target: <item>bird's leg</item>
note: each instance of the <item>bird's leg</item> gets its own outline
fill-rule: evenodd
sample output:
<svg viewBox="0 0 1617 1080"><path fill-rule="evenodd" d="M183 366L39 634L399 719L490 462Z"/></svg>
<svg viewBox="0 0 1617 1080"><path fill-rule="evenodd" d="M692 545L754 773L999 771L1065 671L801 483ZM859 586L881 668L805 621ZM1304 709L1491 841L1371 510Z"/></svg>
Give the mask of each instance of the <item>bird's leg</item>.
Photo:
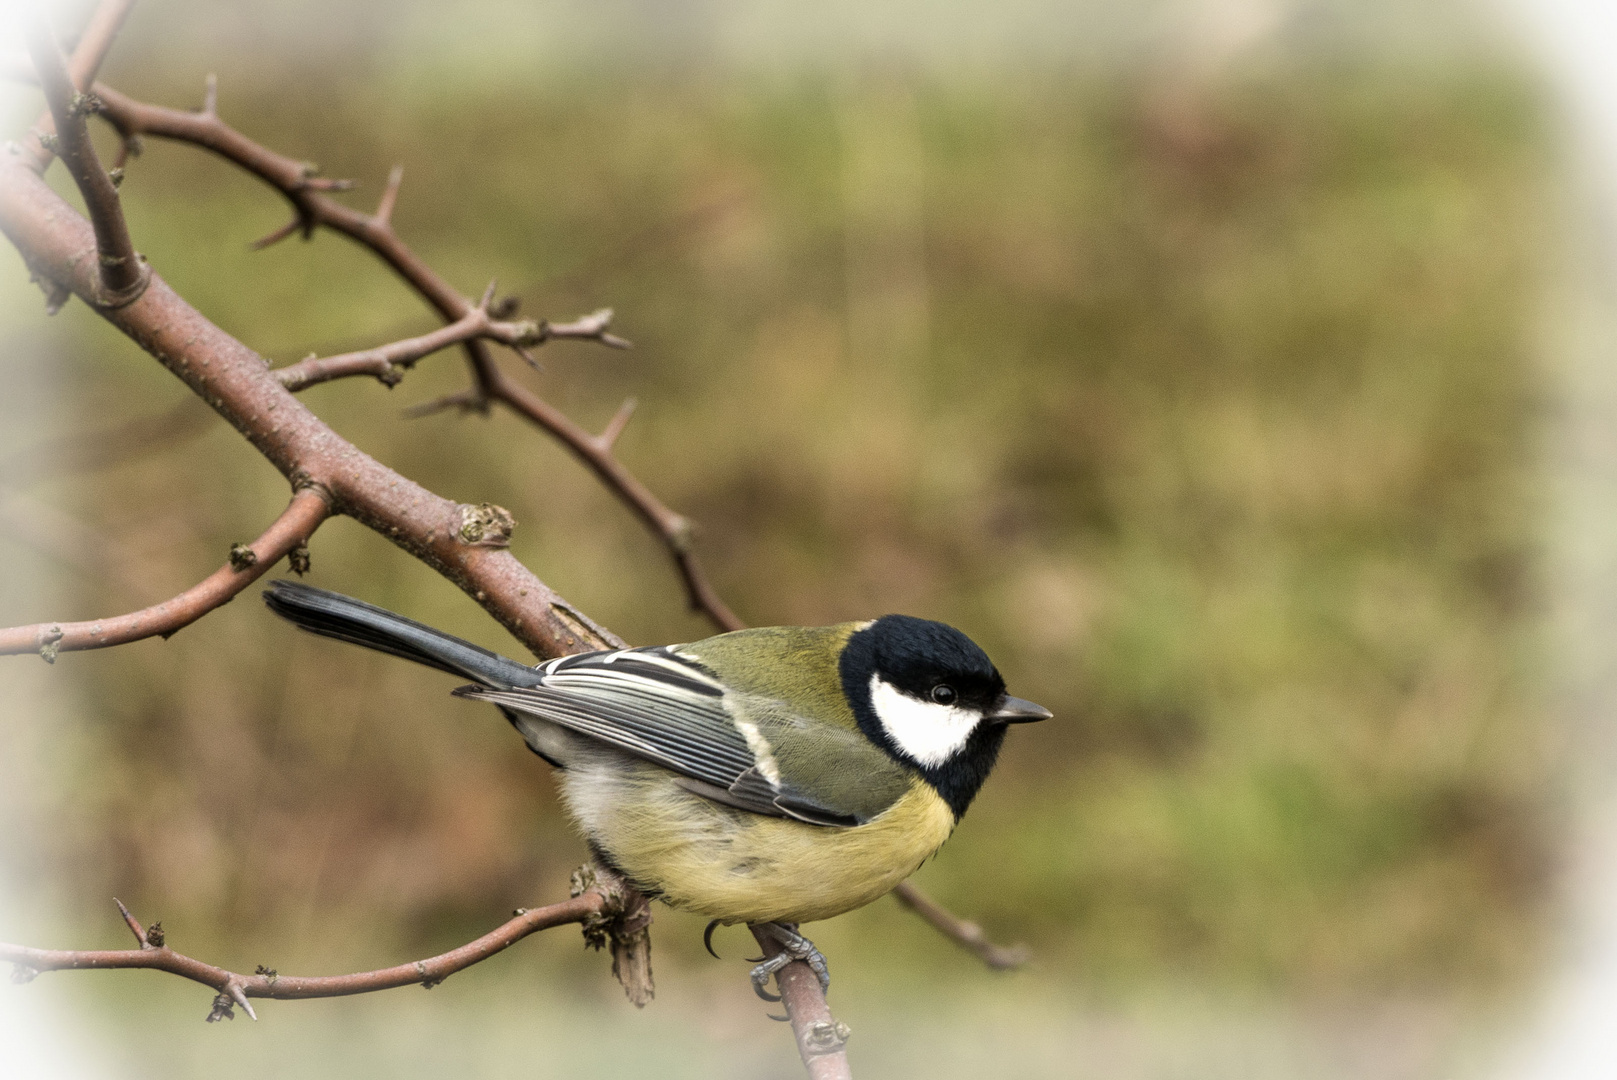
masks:
<svg viewBox="0 0 1617 1080"><path fill-rule="evenodd" d="M757 964L750 973L756 994L767 1001L780 1001L779 997L768 992L765 988L770 977L795 960L801 960L807 963L819 979L823 991L828 991L830 981L827 961L810 940L798 933L796 923L771 922L752 925L755 930L761 930L781 946L781 951Z"/></svg>

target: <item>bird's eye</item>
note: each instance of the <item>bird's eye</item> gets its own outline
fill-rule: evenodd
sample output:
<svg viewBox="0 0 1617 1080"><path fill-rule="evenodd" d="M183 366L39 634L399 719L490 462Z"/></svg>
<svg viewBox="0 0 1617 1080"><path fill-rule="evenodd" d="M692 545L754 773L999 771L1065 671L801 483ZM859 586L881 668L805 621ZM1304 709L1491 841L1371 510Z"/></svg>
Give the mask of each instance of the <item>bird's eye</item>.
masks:
<svg viewBox="0 0 1617 1080"><path fill-rule="evenodd" d="M934 702L943 705L951 705L955 702L957 695L955 689L946 684L938 684L931 689L931 697Z"/></svg>

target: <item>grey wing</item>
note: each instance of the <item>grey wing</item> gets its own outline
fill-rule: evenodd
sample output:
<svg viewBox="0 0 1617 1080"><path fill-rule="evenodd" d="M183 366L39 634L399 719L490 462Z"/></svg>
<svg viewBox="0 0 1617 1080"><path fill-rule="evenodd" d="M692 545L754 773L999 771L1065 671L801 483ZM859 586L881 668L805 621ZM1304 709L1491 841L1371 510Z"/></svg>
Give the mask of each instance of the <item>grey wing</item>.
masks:
<svg viewBox="0 0 1617 1080"><path fill-rule="evenodd" d="M858 825L860 818L823 805L808 794L771 780L761 769L753 748L726 704L726 687L708 672L664 646L569 656L540 666L541 682L534 687L503 689L469 686L456 689L455 695L490 702L517 713L532 715L677 773L684 788L713 801L763 815L793 818L830 827Z"/></svg>

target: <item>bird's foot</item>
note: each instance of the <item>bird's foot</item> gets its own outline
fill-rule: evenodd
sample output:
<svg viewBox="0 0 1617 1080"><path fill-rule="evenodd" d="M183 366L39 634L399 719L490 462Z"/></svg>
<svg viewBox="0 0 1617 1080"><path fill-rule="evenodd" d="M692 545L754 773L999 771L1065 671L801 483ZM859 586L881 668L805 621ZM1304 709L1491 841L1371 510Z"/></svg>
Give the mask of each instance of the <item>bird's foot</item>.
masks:
<svg viewBox="0 0 1617 1080"><path fill-rule="evenodd" d="M822 992L828 991L830 982L827 961L811 941L797 932L796 924L774 922L754 924L754 928L762 931L782 947L782 951L765 959L751 970L751 978L757 995L767 1001L779 1001L781 997L768 992L766 988L768 980L791 962L801 960L808 964L820 981Z"/></svg>

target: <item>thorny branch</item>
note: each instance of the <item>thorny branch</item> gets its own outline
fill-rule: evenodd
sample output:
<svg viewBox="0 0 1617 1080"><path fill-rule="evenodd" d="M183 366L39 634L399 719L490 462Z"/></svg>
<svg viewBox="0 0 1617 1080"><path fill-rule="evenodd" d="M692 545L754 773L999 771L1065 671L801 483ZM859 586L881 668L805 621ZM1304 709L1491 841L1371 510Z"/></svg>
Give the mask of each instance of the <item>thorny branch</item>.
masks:
<svg viewBox="0 0 1617 1080"><path fill-rule="evenodd" d="M51 140L85 201L96 239L99 293L94 302L103 307L119 307L134 301L144 289L149 272L134 248L123 215L116 187L97 157L89 137L84 117L99 106L94 97L77 91L50 26L41 17L30 24L30 52L57 131Z"/></svg>
<svg viewBox="0 0 1617 1080"><path fill-rule="evenodd" d="M572 923L584 924L587 943L611 945L614 953L633 948L649 919L649 906L640 894L609 875L591 875L569 900L539 908L517 910L506 923L470 943L426 959L377 970L336 976L285 976L261 965L253 975L235 973L178 952L169 946L160 923L145 929L121 901L114 900L138 947L126 950L50 950L0 943L0 961L14 964L13 981L27 981L46 971L109 969L152 969L204 984L217 992L207 1021L234 1019L234 1008L239 1006L254 1020L258 1019L249 998L304 999L354 995L416 984L429 989L456 973L507 948L534 932ZM626 993L641 1006L650 998L649 967L643 983L623 979Z"/></svg>
<svg viewBox="0 0 1617 1080"><path fill-rule="evenodd" d="M490 315L489 306L495 289L492 282L480 302L459 319L427 334L371 349L324 357L311 356L299 362L273 371L276 377L288 390L296 392L318 383L356 375L371 375L389 387L399 384L405 371L422 358L448 347L478 338L494 340L513 347L525 347L543 342L545 332L542 324L530 320L518 322L497 321Z"/></svg>
<svg viewBox="0 0 1617 1080"><path fill-rule="evenodd" d="M67 69L74 93L81 92L90 86L123 23L134 6L134 0L104 0L93 12L77 43ZM44 171L54 152L50 146L57 132L52 110L47 108L36 123L21 152L27 155L30 166L36 171ZM38 84L40 80L36 67L29 62L26 81ZM23 71L17 70L14 75L21 78ZM24 58L18 57L19 66Z"/></svg>
<svg viewBox="0 0 1617 1080"><path fill-rule="evenodd" d="M990 942L978 924L955 915L929 897L910 881L900 883L891 893L903 905L913 911L940 933L975 954L990 968L996 970L1012 970L1025 964L1029 958L1029 950L1026 945L1002 946Z"/></svg>
<svg viewBox="0 0 1617 1080"><path fill-rule="evenodd" d="M284 557L292 556L294 569L307 565L306 541L331 512L324 497L316 490L299 490L281 516L252 545L238 544L231 549L227 563L203 581L168 601L125 615L82 622L52 622L0 629L0 656L34 652L52 663L60 652L104 648L159 635L167 637L229 601Z"/></svg>

